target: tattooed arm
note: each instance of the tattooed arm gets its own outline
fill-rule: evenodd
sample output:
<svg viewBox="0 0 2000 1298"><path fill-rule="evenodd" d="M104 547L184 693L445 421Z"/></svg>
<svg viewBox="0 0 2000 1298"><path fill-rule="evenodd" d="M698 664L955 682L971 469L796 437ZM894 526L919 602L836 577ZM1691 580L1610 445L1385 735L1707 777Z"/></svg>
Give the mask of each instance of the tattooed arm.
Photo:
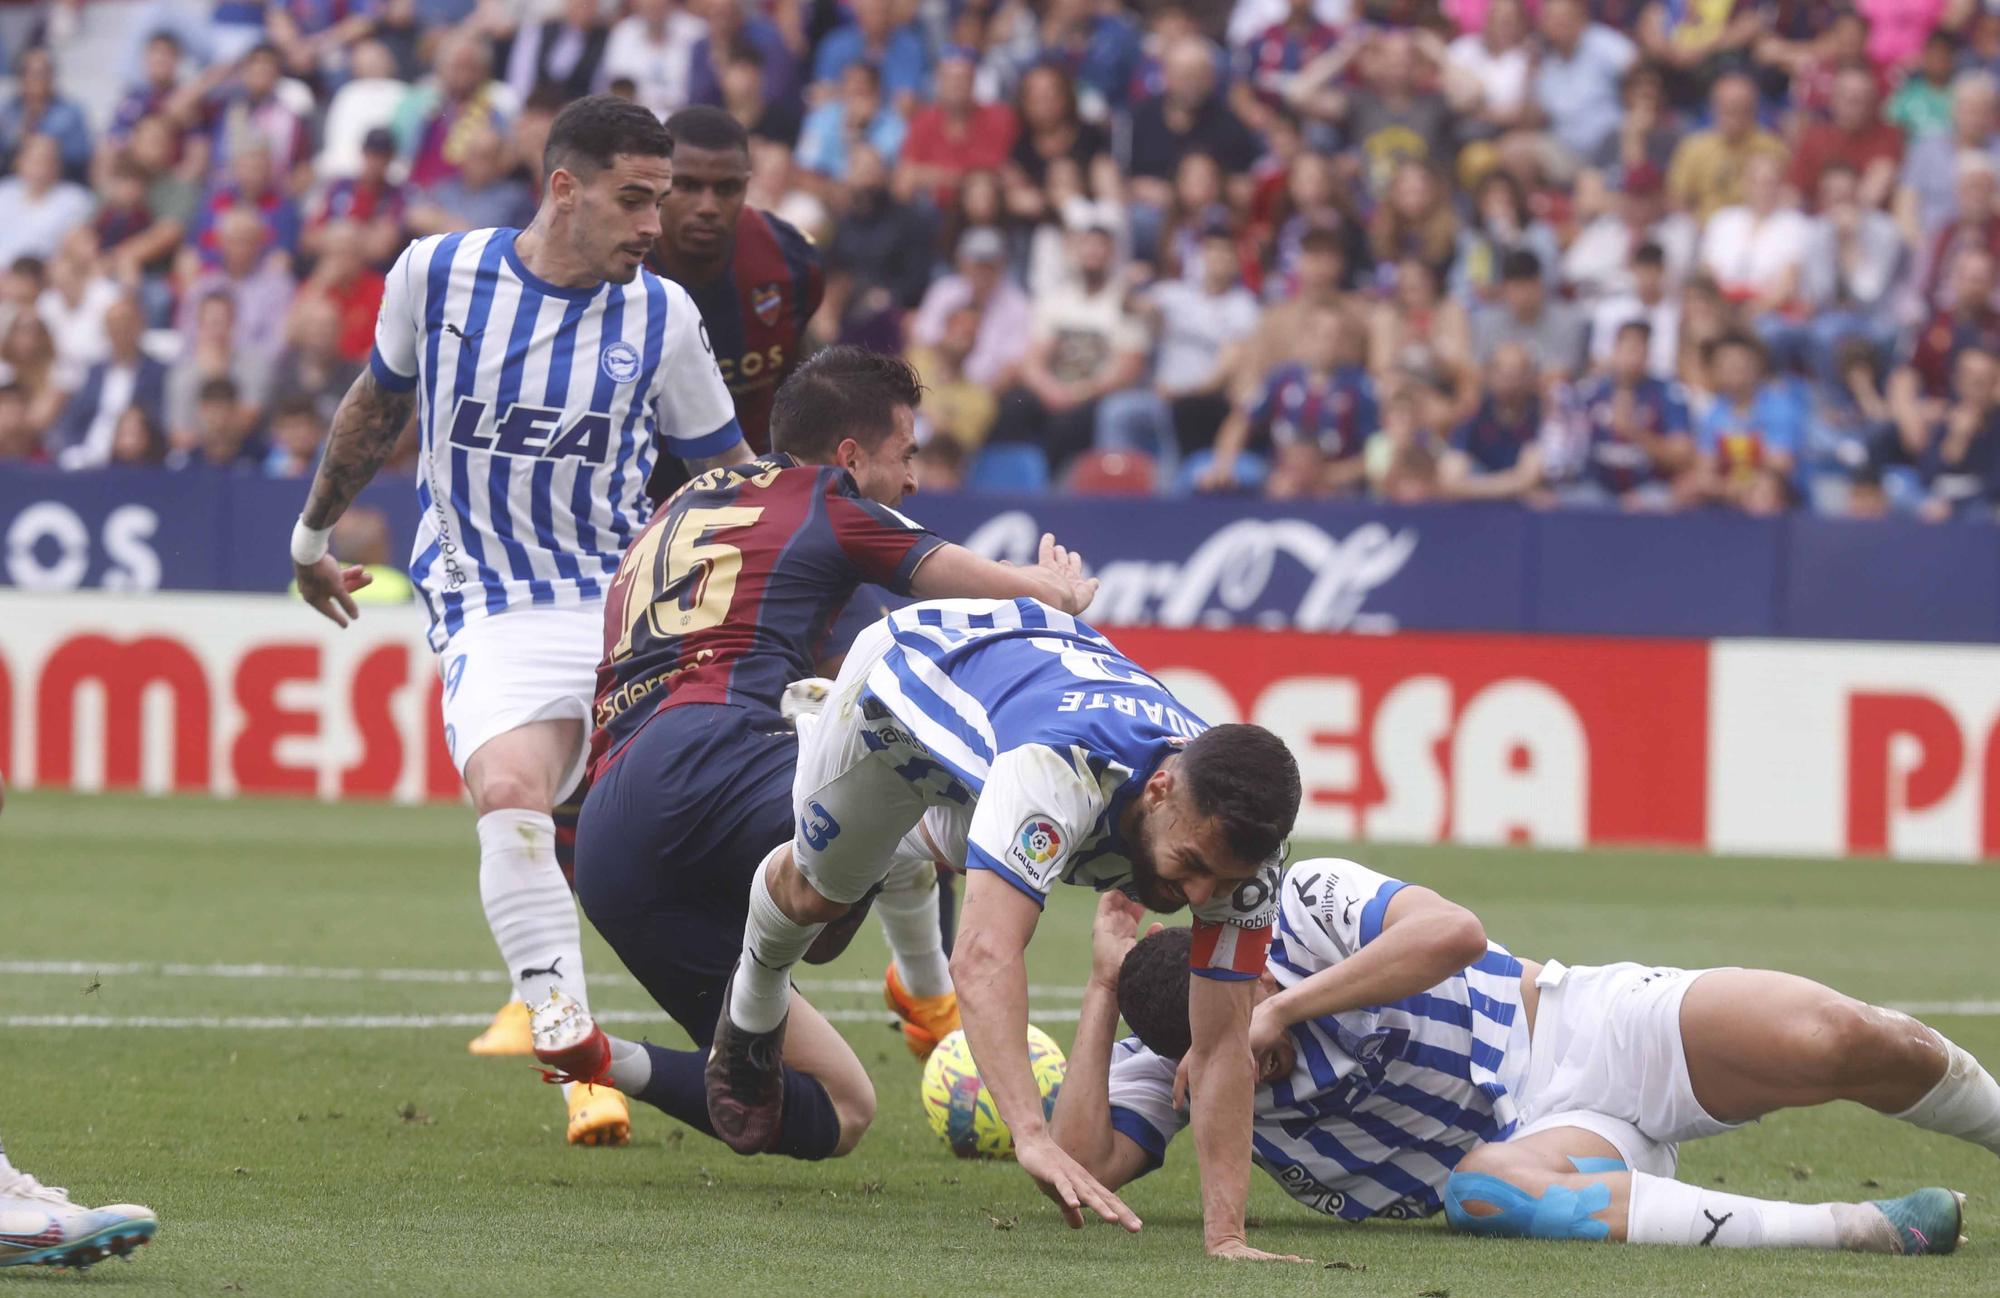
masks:
<svg viewBox="0 0 2000 1298"><path fill-rule="evenodd" d="M395 392L380 386L373 371L364 369L343 399L333 419L327 447L314 479L301 520L309 529L331 528L390 456L413 411L415 391ZM359 564L343 568L331 554L324 554L312 565L293 563L300 596L313 608L343 628L359 613L351 594L372 580Z"/></svg>

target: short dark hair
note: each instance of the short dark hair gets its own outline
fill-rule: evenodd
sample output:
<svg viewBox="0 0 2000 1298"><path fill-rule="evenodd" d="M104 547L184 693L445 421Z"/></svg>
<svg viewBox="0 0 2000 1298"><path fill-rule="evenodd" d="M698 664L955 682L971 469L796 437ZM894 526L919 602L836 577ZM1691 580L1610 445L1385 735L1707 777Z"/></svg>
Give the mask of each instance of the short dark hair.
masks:
<svg viewBox="0 0 2000 1298"><path fill-rule="evenodd" d="M1179 756L1175 769L1188 791L1198 814L1218 819L1229 849L1241 863L1260 863L1278 856L1292 830L1303 795L1299 767L1284 742L1270 730L1254 724L1233 723L1214 726L1191 741Z"/></svg>
<svg viewBox="0 0 2000 1298"><path fill-rule="evenodd" d="M1347 247L1338 231L1324 226L1313 226L1305 231L1300 240L1299 249L1301 254L1315 253L1335 255L1345 260Z"/></svg>
<svg viewBox="0 0 2000 1298"><path fill-rule="evenodd" d="M767 70L767 60L761 49L746 38L740 38L730 44L727 54L727 63L753 66L760 72Z"/></svg>
<svg viewBox="0 0 2000 1298"><path fill-rule="evenodd" d="M750 142L748 131L737 118L721 108L710 105L694 105L679 110L667 119L666 127L676 144L712 151L740 151L748 154Z"/></svg>
<svg viewBox="0 0 2000 1298"><path fill-rule="evenodd" d="M1649 344L1653 335L1653 327L1650 322L1642 318L1636 318L1627 321L1620 325L1616 332L1616 336L1622 339L1627 333L1636 333Z"/></svg>
<svg viewBox="0 0 2000 1298"><path fill-rule="evenodd" d="M1664 268L1666 264L1665 252L1661 244L1649 241L1639 245L1632 257L1634 266L1648 266L1656 268Z"/></svg>
<svg viewBox="0 0 2000 1298"><path fill-rule="evenodd" d="M1191 1049L1191 1024L1189 1015L1191 928L1171 927L1145 937L1128 951L1121 965L1117 988L1117 1001L1120 1014L1145 1047L1165 1059L1179 1059Z"/></svg>
<svg viewBox="0 0 2000 1298"><path fill-rule="evenodd" d="M153 31L147 38L147 44L159 44L163 43L170 46L178 52L183 49L183 44L178 34L171 29L161 28Z"/></svg>
<svg viewBox="0 0 2000 1298"><path fill-rule="evenodd" d="M197 390L197 403L217 401L236 402L240 395L238 386L233 378L226 375L208 378L202 381Z"/></svg>
<svg viewBox="0 0 2000 1298"><path fill-rule="evenodd" d="M1516 248L1506 253L1502 259L1501 268L1501 278L1503 282L1541 281L1543 272L1542 260L1535 252L1526 248Z"/></svg>
<svg viewBox="0 0 2000 1298"><path fill-rule="evenodd" d="M272 408L271 417L273 421L297 417L308 417L318 420L319 412L318 405L312 397L302 392L291 392L277 399Z"/></svg>
<svg viewBox="0 0 2000 1298"><path fill-rule="evenodd" d="M895 409L919 406L923 387L914 369L902 357L841 344L822 350L809 357L779 388L773 400L770 422L771 447L809 463L829 463L841 441L850 437L872 450L891 433Z"/></svg>
<svg viewBox="0 0 2000 1298"><path fill-rule="evenodd" d="M1703 359L1706 363L1713 364L1723 351L1734 348L1748 349L1754 355L1760 366L1767 364L1767 350L1756 335L1741 328L1732 328L1709 340L1704 346Z"/></svg>
<svg viewBox="0 0 2000 1298"><path fill-rule="evenodd" d="M585 179L610 166L619 154L672 158L674 137L648 108L610 94L598 94L576 100L560 111L552 122L543 154L544 175L561 168Z"/></svg>

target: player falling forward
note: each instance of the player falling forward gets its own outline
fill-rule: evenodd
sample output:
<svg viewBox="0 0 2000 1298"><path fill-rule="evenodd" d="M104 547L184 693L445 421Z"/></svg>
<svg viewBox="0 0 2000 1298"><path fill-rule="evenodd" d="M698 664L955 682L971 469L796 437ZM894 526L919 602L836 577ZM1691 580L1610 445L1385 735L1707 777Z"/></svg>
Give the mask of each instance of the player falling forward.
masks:
<svg viewBox="0 0 2000 1298"><path fill-rule="evenodd" d="M708 1101L714 1129L735 1148L761 1148L776 1127L787 1093L780 1069L792 996L789 974L827 922L841 918L881 880L893 851L929 808L952 808L967 824L965 909L951 967L968 1041L1024 1169L1078 1227L1083 1206L1137 1231L1139 1219L1051 1140L1026 1055L1027 985L1023 954L1055 881L1124 890L1163 913L1191 905L1198 920L1186 1006L1193 1024L1194 1120L1208 1205L1234 1205L1206 1219L1210 1251L1233 1257L1263 1257L1243 1243L1242 1197L1248 1174L1253 1073L1246 1041L1253 988L1270 934L1278 867L1301 797L1297 766L1277 737L1256 725L1205 726L1087 624L1031 600L942 602L910 606L868 627L857 639L801 753L793 800L797 836L764 862L751 884L748 925L708 1068Z"/></svg>
<svg viewBox="0 0 2000 1298"><path fill-rule="evenodd" d="M1870 1204L1765 1201L1674 1180L1680 1141L1717 1134L1782 1109L1850 1099L1923 1129L1956 1136L2000 1153L2000 1088L1967 1052L1907 1015L1866 1005L1796 975L1749 969L1686 970L1629 964L1582 968L1520 960L1487 939L1478 917L1434 893L1339 859L1297 863L1284 879L1280 918L1249 1034L1263 1081L1256 1093L1255 1160L1299 1202L1342 1220L1445 1214L1454 1229L1483 1235L1725 1247L1795 1247L1895 1253L1951 1253L1961 1241L1962 1196L1936 1188ZM1107 1185L1118 1186L1159 1166L1185 1120L1176 1106L1176 1059L1188 1046L1184 964L1187 930L1157 931L1134 945L1138 914L1106 898L1094 931L1093 972L1053 1122L1058 1140ZM1121 1011L1137 1035L1113 1044Z"/></svg>
<svg viewBox="0 0 2000 1298"><path fill-rule="evenodd" d="M914 488L914 414L922 393L913 370L898 358L837 346L814 355L780 388L771 417L776 454L701 476L685 487L635 541L612 588L604 626L590 790L579 826L575 879L584 911L638 980L692 1037L699 1049L683 1052L606 1037L581 1006L558 994L533 1007L537 1053L560 1076L616 1087L712 1135L703 1073L727 979L736 960L758 864L791 834L793 782L801 745L780 711L788 684L815 674L834 621L864 580L917 596L1037 594L1072 608L1086 607L1096 590L1076 560L1044 537L1042 565L1017 569L982 558L919 527L893 509ZM793 995L780 1125L739 1150L815 1158L844 1154L860 1139L875 1111L872 1085L850 1047L805 1000ZM936 916L936 876L928 846L915 838L898 861L878 904L897 960L892 981L906 1029L932 1041L959 1023Z"/></svg>
<svg viewBox="0 0 2000 1298"><path fill-rule="evenodd" d="M673 139L649 111L608 95L574 101L554 119L544 154L546 189L528 229L484 229L415 241L390 270L371 363L344 399L291 547L302 597L342 627L358 613L350 594L367 580L326 553L329 530L387 458L415 408L422 440L417 487L422 513L411 569L432 622L429 641L439 655L446 740L475 803L483 907L518 998L536 1004L555 990L587 1005L578 916L555 856L552 806L582 775L606 595L627 544L645 524L643 486L652 467L656 429L675 453L701 469L748 459L728 395L686 292L641 269L660 230L659 206L671 184ZM571 1143L623 1143L629 1118L616 1091L569 1090Z"/></svg>

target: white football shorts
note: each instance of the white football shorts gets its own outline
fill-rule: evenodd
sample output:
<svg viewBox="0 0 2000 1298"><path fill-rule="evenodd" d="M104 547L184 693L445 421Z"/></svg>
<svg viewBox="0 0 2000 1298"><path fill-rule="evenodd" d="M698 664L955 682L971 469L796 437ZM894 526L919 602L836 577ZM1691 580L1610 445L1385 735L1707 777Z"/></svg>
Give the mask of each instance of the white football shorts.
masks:
<svg viewBox="0 0 2000 1298"><path fill-rule="evenodd" d="M1559 1127L1577 1127L1598 1134L1615 1146L1630 1170L1668 1177L1676 1172L1680 1141L1718 1134L1739 1125L1718 1121L1703 1109L1690 1084L1680 1027L1680 1006L1689 987L1706 972L1628 963L1570 968L1550 960L1536 982L1541 994L1530 1047L1529 1073L1519 1099L1519 1123L1512 1140Z"/></svg>
<svg viewBox="0 0 2000 1298"><path fill-rule="evenodd" d="M466 622L437 655L438 669L443 682L442 711L447 745L461 777L471 756L496 736L540 719L573 718L583 727L578 747L555 790L558 799L574 788L582 776L587 758L597 666L603 654L604 607L601 601L569 606L517 607Z"/></svg>

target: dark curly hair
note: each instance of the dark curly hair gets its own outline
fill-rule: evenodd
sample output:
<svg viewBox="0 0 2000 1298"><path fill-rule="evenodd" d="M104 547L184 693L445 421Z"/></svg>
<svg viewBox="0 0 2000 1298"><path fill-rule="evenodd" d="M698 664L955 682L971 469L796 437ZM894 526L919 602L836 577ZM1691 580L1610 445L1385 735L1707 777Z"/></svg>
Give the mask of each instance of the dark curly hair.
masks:
<svg viewBox="0 0 2000 1298"><path fill-rule="evenodd" d="M585 180L610 166L619 154L672 158L674 149L673 135L649 109L611 94L597 94L573 101L561 110L552 121L542 159L545 176L560 168Z"/></svg>
<svg viewBox="0 0 2000 1298"><path fill-rule="evenodd" d="M1191 1024L1189 1016L1191 929L1185 927L1166 928L1141 940L1127 953L1120 970L1117 991L1118 1011L1148 1050L1165 1058L1178 1059L1191 1049Z"/></svg>
<svg viewBox="0 0 2000 1298"><path fill-rule="evenodd" d="M772 447L808 463L829 464L841 442L850 437L872 452L895 428L895 411L919 406L923 387L914 369L899 356L841 344L815 352L788 377L775 394L769 423Z"/></svg>
<svg viewBox="0 0 2000 1298"><path fill-rule="evenodd" d="M1276 855L1292 831L1301 801L1301 781L1298 765L1281 739L1267 728L1249 724L1226 724L1213 727L1194 739L1181 754L1175 771L1188 789L1198 814L1218 819L1231 852L1243 863L1260 863Z"/></svg>

